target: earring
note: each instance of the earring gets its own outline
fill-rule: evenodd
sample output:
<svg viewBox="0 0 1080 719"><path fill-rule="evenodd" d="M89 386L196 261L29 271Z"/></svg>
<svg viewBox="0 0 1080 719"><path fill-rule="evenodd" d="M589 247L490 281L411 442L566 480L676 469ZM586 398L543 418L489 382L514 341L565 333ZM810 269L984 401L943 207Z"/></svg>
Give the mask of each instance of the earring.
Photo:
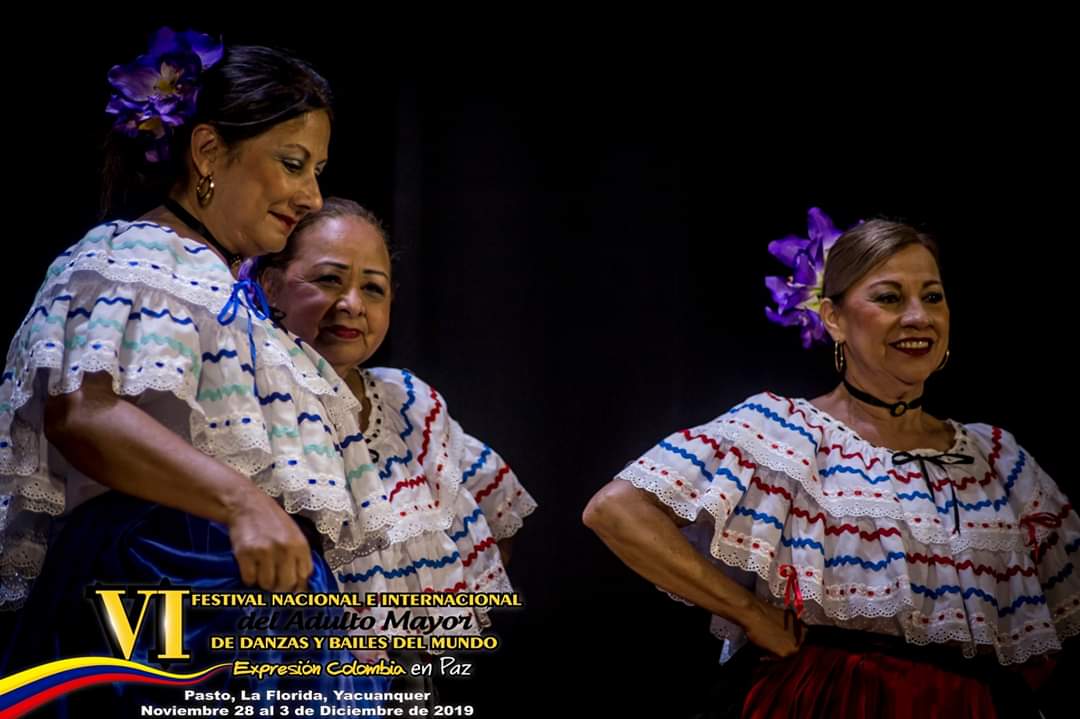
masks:
<svg viewBox="0 0 1080 719"><path fill-rule="evenodd" d="M945 368L950 358L951 350L947 348L946 352L943 358L938 366L935 371L940 371Z"/></svg>
<svg viewBox="0 0 1080 719"><path fill-rule="evenodd" d="M201 177L196 187L196 194L199 204L204 207L208 205L211 201L214 193L215 187L214 179L212 173Z"/></svg>
<svg viewBox="0 0 1080 719"><path fill-rule="evenodd" d="M846 361L843 342L834 342L834 365L838 374L843 375L846 368Z"/></svg>

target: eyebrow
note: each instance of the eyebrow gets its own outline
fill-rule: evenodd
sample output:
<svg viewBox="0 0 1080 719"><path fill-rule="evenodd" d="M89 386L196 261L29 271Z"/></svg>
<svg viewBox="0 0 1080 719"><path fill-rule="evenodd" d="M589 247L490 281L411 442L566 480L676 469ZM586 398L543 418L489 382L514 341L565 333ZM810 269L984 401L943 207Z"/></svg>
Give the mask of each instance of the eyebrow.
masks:
<svg viewBox="0 0 1080 719"><path fill-rule="evenodd" d="M871 284L868 288L875 288L882 285L888 286L894 288L899 288L901 287L900 283L892 280L881 280ZM942 283L940 279L935 279L931 280L927 280L922 284L923 288L933 285L941 285Z"/></svg>
<svg viewBox="0 0 1080 719"><path fill-rule="evenodd" d="M307 157L311 157L311 152L306 147L301 144L297 143L291 143L283 146L286 148L296 149L302 152Z"/></svg>
<svg viewBox="0 0 1080 719"><path fill-rule="evenodd" d="M317 263L314 267L328 266L345 271L349 271L350 265L334 261L327 260ZM388 280L390 279L388 273L377 269L366 268L361 271L365 274L370 274L382 276Z"/></svg>

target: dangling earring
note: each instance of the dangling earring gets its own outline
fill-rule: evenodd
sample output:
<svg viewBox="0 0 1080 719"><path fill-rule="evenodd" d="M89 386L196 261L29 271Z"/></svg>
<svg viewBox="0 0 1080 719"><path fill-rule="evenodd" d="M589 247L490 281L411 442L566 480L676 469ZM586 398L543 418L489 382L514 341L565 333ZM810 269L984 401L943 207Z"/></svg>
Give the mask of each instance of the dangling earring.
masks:
<svg viewBox="0 0 1080 719"><path fill-rule="evenodd" d="M837 374L844 375L846 367L846 361L843 342L834 342L834 364Z"/></svg>
<svg viewBox="0 0 1080 719"><path fill-rule="evenodd" d="M200 206L205 207L211 202L214 193L215 187L214 179L212 173L201 177L196 187L196 195Z"/></svg>
<svg viewBox="0 0 1080 719"><path fill-rule="evenodd" d="M943 358L938 366L935 371L940 371L945 368L950 358L951 350L947 348L946 352Z"/></svg>

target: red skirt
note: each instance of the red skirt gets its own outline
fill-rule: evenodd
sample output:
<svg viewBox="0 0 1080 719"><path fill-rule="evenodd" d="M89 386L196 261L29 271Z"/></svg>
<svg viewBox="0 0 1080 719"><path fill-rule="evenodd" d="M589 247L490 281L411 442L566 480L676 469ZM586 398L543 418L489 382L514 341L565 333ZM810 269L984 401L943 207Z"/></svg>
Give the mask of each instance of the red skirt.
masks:
<svg viewBox="0 0 1080 719"><path fill-rule="evenodd" d="M1008 684L1011 704L1027 693L1022 681L990 660L968 660L948 654L945 647L924 648L905 645L901 639L859 632L812 626L801 650L786 659L762 662L755 673L753 684L743 706L743 718L758 719L825 717L843 719L936 719L990 718L1017 715L995 709L995 696ZM1025 716L1034 710L1033 703L1023 707Z"/></svg>

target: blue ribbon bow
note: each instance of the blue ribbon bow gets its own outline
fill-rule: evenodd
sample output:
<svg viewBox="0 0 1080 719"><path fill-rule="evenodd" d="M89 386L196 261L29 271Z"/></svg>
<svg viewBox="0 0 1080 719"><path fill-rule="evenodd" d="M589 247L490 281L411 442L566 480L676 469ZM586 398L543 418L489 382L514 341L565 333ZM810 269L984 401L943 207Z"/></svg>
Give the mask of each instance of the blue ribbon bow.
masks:
<svg viewBox="0 0 1080 719"><path fill-rule="evenodd" d="M248 327L247 331L252 364L253 382L253 389L256 399L260 399L257 383L257 373L256 346L253 335L254 327L254 318L265 320L270 316L270 310L267 298L261 287L254 279L245 278L233 283L231 294L229 299L219 312L217 318L220 324L229 325L234 321L241 307L247 310Z"/></svg>

